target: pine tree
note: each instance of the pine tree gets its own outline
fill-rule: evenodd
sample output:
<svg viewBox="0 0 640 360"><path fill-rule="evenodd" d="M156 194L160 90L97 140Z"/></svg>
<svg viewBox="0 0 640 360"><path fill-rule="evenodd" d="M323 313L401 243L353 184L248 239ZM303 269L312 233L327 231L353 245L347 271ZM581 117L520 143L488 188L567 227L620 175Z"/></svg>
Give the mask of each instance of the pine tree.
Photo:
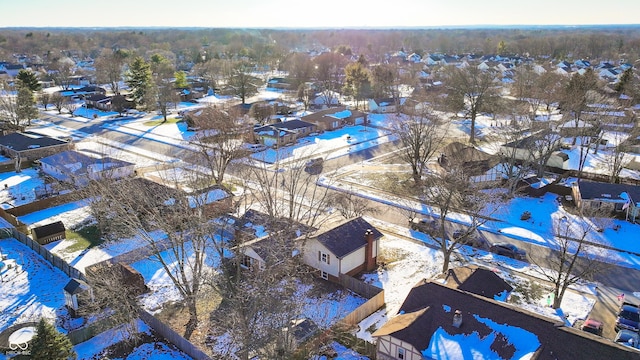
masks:
<svg viewBox="0 0 640 360"><path fill-rule="evenodd" d="M29 70L24 69L19 71L16 77L20 84L20 87L26 86L30 90L33 92L39 91L42 88L38 81L37 77L33 72Z"/></svg>
<svg viewBox="0 0 640 360"><path fill-rule="evenodd" d="M73 349L71 342L67 337L56 330L54 326L50 324L44 319L40 319L36 328L36 334L33 339L30 346L31 358L36 359L61 360L76 359L76 354Z"/></svg>
<svg viewBox="0 0 640 360"><path fill-rule="evenodd" d="M26 120L30 126L30 121L38 116L38 111L36 105L36 101L33 93L28 86L22 85L18 87L18 92L16 100L16 117L19 123Z"/></svg>
<svg viewBox="0 0 640 360"><path fill-rule="evenodd" d="M145 100L147 100L147 94L149 91L151 86L152 76L150 65L141 57L136 57L129 66L129 69L126 74L126 83L132 90L131 94L136 106L145 105Z"/></svg>

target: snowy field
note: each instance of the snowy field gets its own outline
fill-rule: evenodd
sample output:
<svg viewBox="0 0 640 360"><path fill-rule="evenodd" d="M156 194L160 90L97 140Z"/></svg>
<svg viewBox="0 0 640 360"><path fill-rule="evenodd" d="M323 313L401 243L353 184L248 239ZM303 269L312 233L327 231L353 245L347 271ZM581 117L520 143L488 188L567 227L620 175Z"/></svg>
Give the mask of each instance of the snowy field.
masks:
<svg viewBox="0 0 640 360"><path fill-rule="evenodd" d="M36 322L42 317L52 320L56 319L58 312L63 310L64 304L63 288L70 279L63 273L51 265L30 249L15 239L1 239L0 244L0 251L2 255L0 263L0 309L3 313L0 317L0 332L14 324L29 322Z"/></svg>

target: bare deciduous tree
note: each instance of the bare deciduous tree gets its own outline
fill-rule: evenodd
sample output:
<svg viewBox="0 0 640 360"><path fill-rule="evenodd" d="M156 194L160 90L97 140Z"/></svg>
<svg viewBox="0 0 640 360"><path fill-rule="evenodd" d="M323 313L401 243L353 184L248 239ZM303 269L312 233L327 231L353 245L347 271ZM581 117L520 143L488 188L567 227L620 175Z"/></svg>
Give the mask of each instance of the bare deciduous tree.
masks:
<svg viewBox="0 0 640 360"><path fill-rule="evenodd" d="M428 163L436 152L440 149L447 134L446 127L437 115L433 114L427 107L417 110L407 117L396 117L392 125L393 131L400 139L401 148L399 154L400 158L405 162L410 165L414 182L416 185L420 185Z"/></svg>
<svg viewBox="0 0 640 360"><path fill-rule="evenodd" d="M184 337L189 338L196 329L200 321L198 306L198 301L204 294L214 290L206 290L205 279L216 262L220 260L225 244L226 222L212 221L230 210L211 206L207 190L190 193L141 179L131 179L115 182L109 180L92 182L88 198L92 199L90 205L94 213L118 225L112 231L121 232L120 236L127 234L145 243L150 250L182 297L182 302L190 316L185 326ZM165 184L174 186L187 183L186 187L199 190L198 184L206 183L198 174L182 169L175 172L181 175L168 176L162 180Z"/></svg>
<svg viewBox="0 0 640 360"><path fill-rule="evenodd" d="M425 202L436 211L438 227L437 232L439 236L433 238L444 257L442 269L443 274L448 271L451 254L466 240L476 232L477 228L486 222L487 217L481 215L482 211L495 199L489 194L481 191L470 181L461 163L451 162L446 169L439 173L432 173L427 178L425 186ZM447 231L449 216L454 213L460 213L467 217L462 232L456 237L449 238Z"/></svg>
<svg viewBox="0 0 640 360"><path fill-rule="evenodd" d="M483 111L487 111L491 98L497 96L497 88L493 85L494 74L489 71L484 71L474 66L469 66L464 68L451 67L447 73L446 86L448 90L448 94L446 103L449 109L457 113L461 111L470 119L470 132L469 143L475 143L476 129L475 125L477 116Z"/></svg>
<svg viewBox="0 0 640 360"><path fill-rule="evenodd" d="M190 142L199 150L192 155L193 162L204 165L210 172L215 184L222 185L228 167L232 161L239 159L249 154L247 149L243 147L248 133L252 131L251 126L245 119L234 112L228 112L211 107L200 109L197 114L190 115L190 121L194 127L199 130Z"/></svg>
<svg viewBox="0 0 640 360"><path fill-rule="evenodd" d="M54 106L54 107L58 112L58 114L61 114L63 109L65 109L67 104L71 101L70 100L69 98L64 96L58 92L51 94L51 102Z"/></svg>
<svg viewBox="0 0 640 360"><path fill-rule="evenodd" d="M377 213L378 209L372 206L369 200L350 191L348 192L337 192L331 193L328 197L328 203L332 205L345 219L350 219L369 214L373 215Z"/></svg>
<svg viewBox="0 0 640 360"><path fill-rule="evenodd" d="M579 212L576 216L555 218L553 222L554 237L557 243L554 256L546 257L547 264L539 264L532 258L532 262L537 265L536 270L550 282L554 285L554 297L552 305L555 309L559 308L565 293L569 287L583 280L591 280L593 276L607 269L607 265L597 259L604 256L603 249L592 245L590 241L590 235L603 229L611 223L610 219L602 218L603 213L593 212L588 215Z"/></svg>
<svg viewBox="0 0 640 360"><path fill-rule="evenodd" d="M112 92L116 95L120 95L120 83L123 79L123 70L128 54L126 51L118 49L119 50L104 49L96 59L95 64L97 81L100 83L105 83L110 85Z"/></svg>

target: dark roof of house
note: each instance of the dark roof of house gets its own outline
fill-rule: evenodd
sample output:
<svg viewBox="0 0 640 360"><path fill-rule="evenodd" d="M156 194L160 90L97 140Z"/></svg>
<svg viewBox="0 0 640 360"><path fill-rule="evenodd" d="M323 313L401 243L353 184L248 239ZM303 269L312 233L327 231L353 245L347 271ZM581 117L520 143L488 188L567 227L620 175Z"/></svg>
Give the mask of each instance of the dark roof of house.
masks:
<svg viewBox="0 0 640 360"><path fill-rule="evenodd" d="M465 336L475 333L481 338L495 335L491 348L501 359L510 359L514 355L515 347L506 341L507 339L479 318L488 319L496 323L522 329L536 336L540 344L534 357L539 360L571 359L584 359L586 353L593 359L638 359L638 354L608 340L595 337L576 329L563 326L562 322L549 319L537 314L528 312L513 306L434 282L421 282L410 291L396 316L376 332L374 336L390 335L399 340L410 343L420 352L429 346L433 333L440 329L451 335L459 334ZM462 325L457 329L452 323L454 310L460 310L462 314Z"/></svg>
<svg viewBox="0 0 640 360"><path fill-rule="evenodd" d="M112 98L103 94L94 94L85 98L85 101L93 101L97 102L103 100L110 99Z"/></svg>
<svg viewBox="0 0 640 360"><path fill-rule="evenodd" d="M33 228L32 232L38 239L66 231L65 227L62 221L58 221L52 223Z"/></svg>
<svg viewBox="0 0 640 360"><path fill-rule="evenodd" d="M494 157L492 155L477 149L471 146L466 145L459 142L452 142L445 147L442 151L445 155L451 159L459 159L463 162L472 162L485 161Z"/></svg>
<svg viewBox="0 0 640 360"><path fill-rule="evenodd" d="M378 98L372 100L379 106L383 106L382 103L385 106L388 106L395 105L398 100L399 103L399 99L389 98Z"/></svg>
<svg viewBox="0 0 640 360"><path fill-rule="evenodd" d="M372 229L374 240L381 238L383 234L361 217L359 217L342 224L317 236L317 240L322 244L338 258L342 258L347 255L366 245L365 232Z"/></svg>
<svg viewBox="0 0 640 360"><path fill-rule="evenodd" d="M48 136L30 132L25 132L21 133L17 132L0 137L0 145L4 147L12 149L16 151L23 151L38 148L61 145L68 143L65 141L54 138Z"/></svg>
<svg viewBox="0 0 640 360"><path fill-rule="evenodd" d="M493 298L505 292L511 292L514 288L494 272L487 269L478 268L471 276L460 285L459 289L489 298Z"/></svg>
<svg viewBox="0 0 640 360"><path fill-rule="evenodd" d="M548 130L544 130L526 137L503 145L504 147L524 149L532 149L533 146L535 146L537 141L542 138L548 139L551 137L555 137L560 138L560 135L558 133ZM549 142L548 140L544 142Z"/></svg>
<svg viewBox="0 0 640 360"><path fill-rule="evenodd" d="M620 196L623 193L627 193L635 204L640 202L640 186L635 186L627 184L621 184L603 183L580 180L578 183L580 193L580 197L584 200L601 199L605 199L613 201L625 201L628 200Z"/></svg>
<svg viewBox="0 0 640 360"><path fill-rule="evenodd" d="M88 85L77 89L75 89L75 91L80 92L97 92L106 93L106 90L103 88L96 86Z"/></svg>
<svg viewBox="0 0 640 360"><path fill-rule="evenodd" d="M273 124L270 126L274 126L280 129L285 129L289 130L302 129L304 128L316 126L316 125L309 122L304 121L300 120L288 120L290 121L286 121L279 123Z"/></svg>
<svg viewBox="0 0 640 360"><path fill-rule="evenodd" d="M72 295L80 293L89 289L89 288L88 284L83 281L79 279L72 278L67 284L64 288L63 291Z"/></svg>
<svg viewBox="0 0 640 360"><path fill-rule="evenodd" d="M247 246L254 250L262 260L271 265L279 263L285 259L286 257L293 256L294 245L293 242L294 235L290 234L281 233L276 235L263 238Z"/></svg>

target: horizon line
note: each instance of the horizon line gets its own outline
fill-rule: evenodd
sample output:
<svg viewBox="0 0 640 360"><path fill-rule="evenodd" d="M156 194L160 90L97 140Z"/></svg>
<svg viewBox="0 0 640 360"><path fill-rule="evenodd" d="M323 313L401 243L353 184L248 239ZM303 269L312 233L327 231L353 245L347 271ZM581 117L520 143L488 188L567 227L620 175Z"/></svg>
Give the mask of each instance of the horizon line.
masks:
<svg viewBox="0 0 640 360"><path fill-rule="evenodd" d="M203 29L217 29L242 30L246 29L255 30L413 30L444 29L471 29L504 28L575 28L598 27L640 27L640 23L619 24L613 23L603 23L599 24L503 24L449 25L430 25L412 26L408 25L396 26L385 25L377 26L294 26L287 27L279 26L230 26L226 27L220 26L190 26L182 25L178 26L156 25L134 26L136 25L106 26L14 26L0 27L0 30L43 29L91 29L95 30L102 29L182 29L186 30Z"/></svg>

